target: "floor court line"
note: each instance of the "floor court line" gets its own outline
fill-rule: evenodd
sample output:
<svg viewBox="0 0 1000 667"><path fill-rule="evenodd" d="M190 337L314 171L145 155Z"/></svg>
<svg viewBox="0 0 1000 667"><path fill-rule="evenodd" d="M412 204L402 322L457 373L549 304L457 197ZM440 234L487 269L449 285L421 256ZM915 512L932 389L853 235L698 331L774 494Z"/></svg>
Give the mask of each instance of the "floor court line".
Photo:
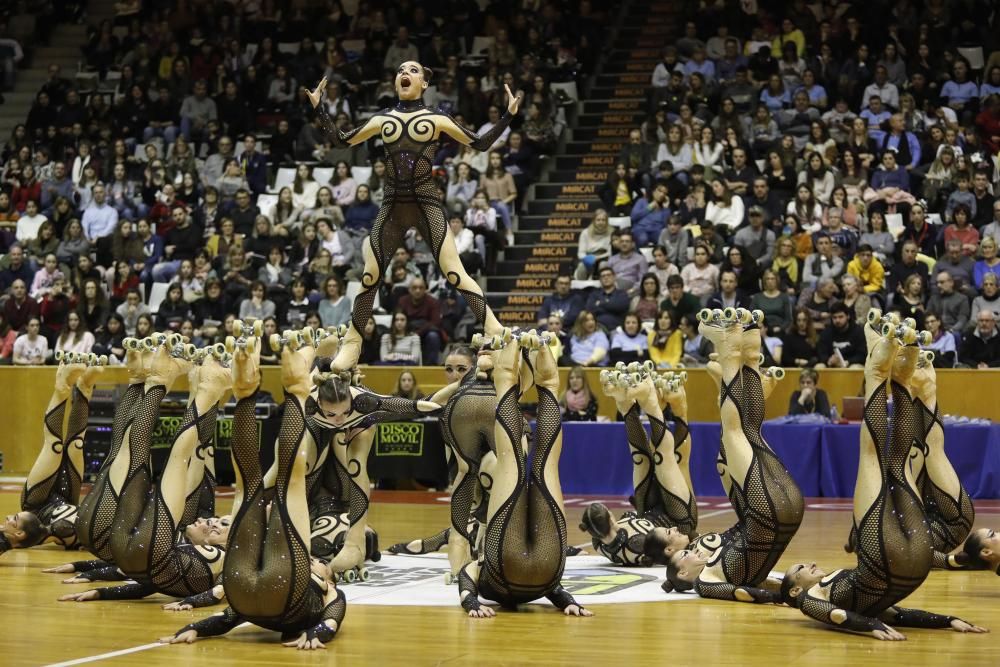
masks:
<svg viewBox="0 0 1000 667"><path fill-rule="evenodd" d="M45 667L67 667L99 661L139 652L167 645L158 642L151 643L92 656L80 658L48 665Z"/></svg>

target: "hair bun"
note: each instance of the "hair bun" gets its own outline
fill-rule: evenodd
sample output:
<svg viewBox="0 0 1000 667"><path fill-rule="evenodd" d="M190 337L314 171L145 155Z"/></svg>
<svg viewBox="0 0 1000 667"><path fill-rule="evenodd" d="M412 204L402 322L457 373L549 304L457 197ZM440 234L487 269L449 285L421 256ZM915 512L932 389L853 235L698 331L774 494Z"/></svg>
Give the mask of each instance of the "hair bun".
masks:
<svg viewBox="0 0 1000 667"><path fill-rule="evenodd" d="M670 593L674 592L674 586L669 580L665 580L661 585L662 590L666 593Z"/></svg>

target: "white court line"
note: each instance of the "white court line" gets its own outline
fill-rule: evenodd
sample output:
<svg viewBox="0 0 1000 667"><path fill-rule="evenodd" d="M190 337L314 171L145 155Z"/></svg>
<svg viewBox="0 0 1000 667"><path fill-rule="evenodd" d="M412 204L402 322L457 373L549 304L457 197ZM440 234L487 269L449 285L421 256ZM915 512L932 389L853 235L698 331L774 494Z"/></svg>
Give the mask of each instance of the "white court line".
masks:
<svg viewBox="0 0 1000 667"><path fill-rule="evenodd" d="M101 654L48 665L47 667L66 667L93 662L147 650L158 647L168 645L157 642L147 644L120 650Z"/></svg>

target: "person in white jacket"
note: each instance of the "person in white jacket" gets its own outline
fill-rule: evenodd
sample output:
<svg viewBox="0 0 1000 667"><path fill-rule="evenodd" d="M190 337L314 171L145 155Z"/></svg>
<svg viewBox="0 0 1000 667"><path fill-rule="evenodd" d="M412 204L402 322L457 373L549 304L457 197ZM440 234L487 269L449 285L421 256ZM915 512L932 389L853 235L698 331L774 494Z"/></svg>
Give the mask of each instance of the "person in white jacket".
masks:
<svg viewBox="0 0 1000 667"><path fill-rule="evenodd" d="M710 221L717 227L723 225L730 230L735 230L742 224L744 217L744 204L742 198L731 193L724 180L718 179L711 182L711 187L713 195L712 200L706 207L705 220Z"/></svg>

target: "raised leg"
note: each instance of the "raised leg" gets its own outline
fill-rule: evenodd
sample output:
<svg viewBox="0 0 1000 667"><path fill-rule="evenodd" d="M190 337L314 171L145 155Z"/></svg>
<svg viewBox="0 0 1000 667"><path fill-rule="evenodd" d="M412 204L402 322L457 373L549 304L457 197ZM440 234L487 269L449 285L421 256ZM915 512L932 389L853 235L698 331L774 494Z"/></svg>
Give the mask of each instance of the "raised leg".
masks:
<svg viewBox="0 0 1000 667"><path fill-rule="evenodd" d="M346 455L346 468L350 473L354 488L350 502L351 510L349 515L350 523L343 548L330 564L331 572L339 573L359 566L364 562L366 553L365 539L368 511L370 504L370 481L367 470L367 461L374 439L375 429L370 427L352 436L347 446ZM363 497L358 498L358 491Z"/></svg>

